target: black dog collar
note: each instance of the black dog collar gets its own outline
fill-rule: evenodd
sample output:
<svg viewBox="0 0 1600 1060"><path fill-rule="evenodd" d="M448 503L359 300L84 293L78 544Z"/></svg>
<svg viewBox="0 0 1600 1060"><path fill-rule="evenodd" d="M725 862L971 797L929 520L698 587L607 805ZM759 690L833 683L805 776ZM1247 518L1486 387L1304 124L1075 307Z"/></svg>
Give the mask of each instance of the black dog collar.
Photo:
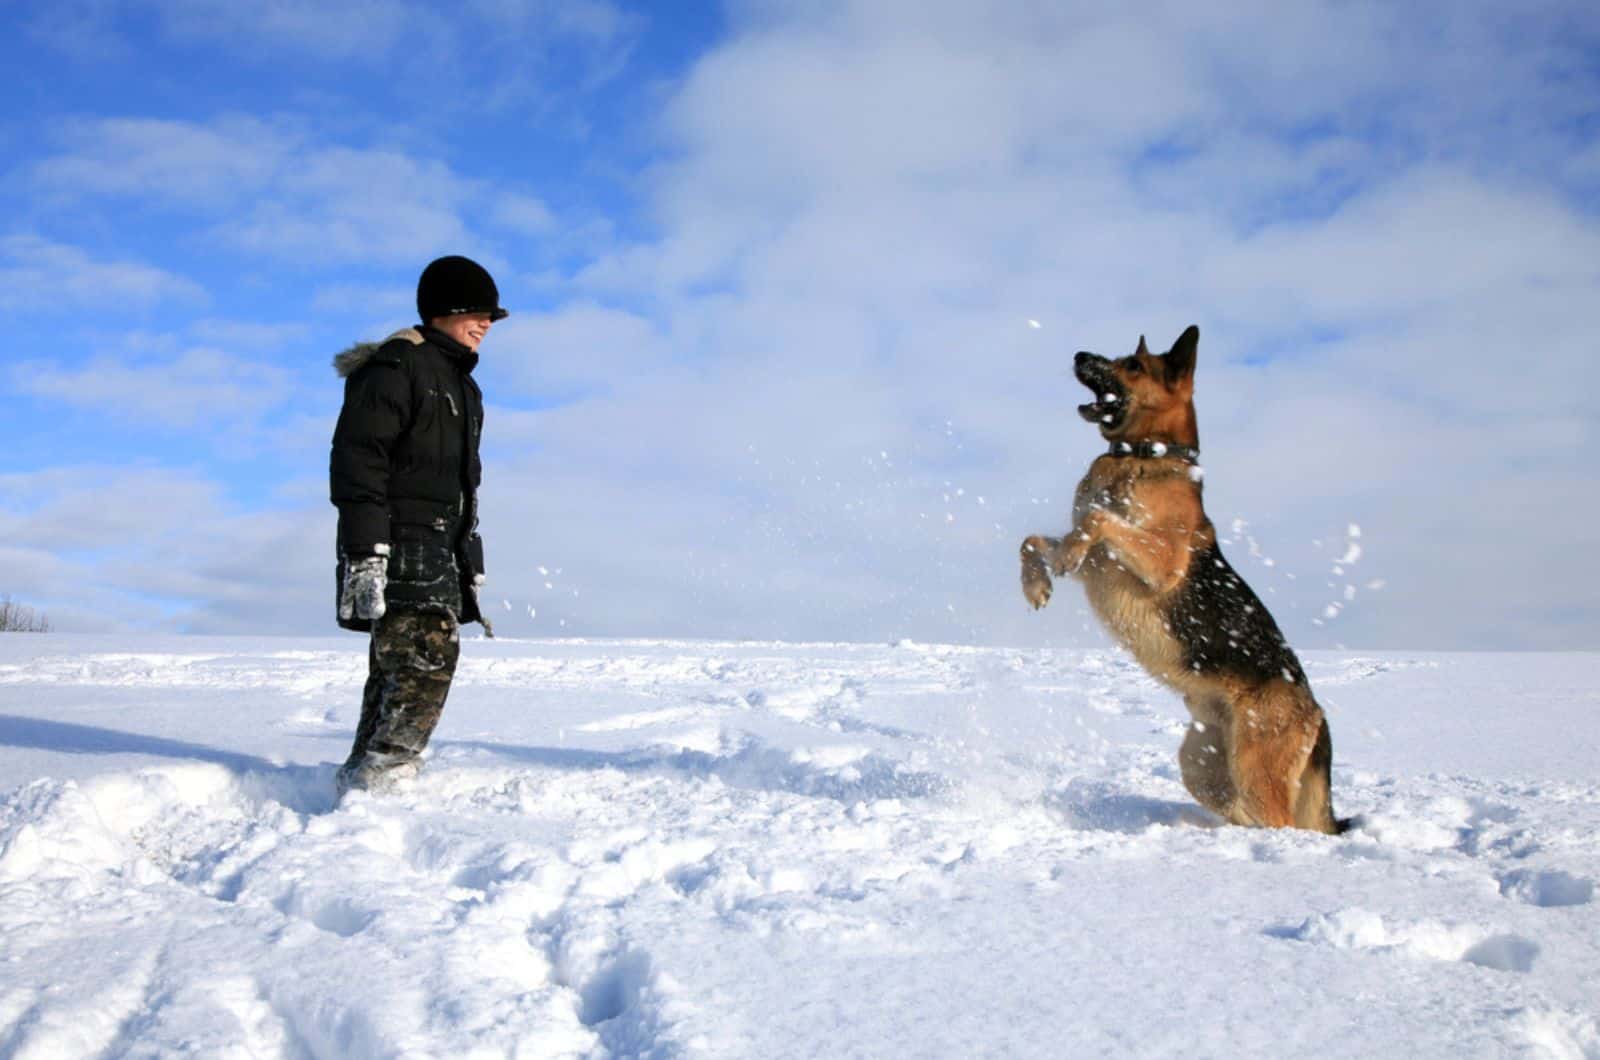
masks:
<svg viewBox="0 0 1600 1060"><path fill-rule="evenodd" d="M1170 457L1179 459L1191 464L1198 464L1199 452L1196 448L1153 441L1143 441L1132 443L1119 441L1111 443L1108 454L1112 456L1121 457L1163 458Z"/></svg>

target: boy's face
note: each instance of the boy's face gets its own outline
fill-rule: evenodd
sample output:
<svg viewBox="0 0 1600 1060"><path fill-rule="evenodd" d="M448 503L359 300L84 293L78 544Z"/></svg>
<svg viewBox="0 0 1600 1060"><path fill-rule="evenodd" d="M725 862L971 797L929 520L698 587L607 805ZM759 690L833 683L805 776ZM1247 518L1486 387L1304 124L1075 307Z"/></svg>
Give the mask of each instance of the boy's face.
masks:
<svg viewBox="0 0 1600 1060"><path fill-rule="evenodd" d="M435 318L430 322L432 326L443 332L475 353L493 323L491 315L487 312L473 312L456 314Z"/></svg>

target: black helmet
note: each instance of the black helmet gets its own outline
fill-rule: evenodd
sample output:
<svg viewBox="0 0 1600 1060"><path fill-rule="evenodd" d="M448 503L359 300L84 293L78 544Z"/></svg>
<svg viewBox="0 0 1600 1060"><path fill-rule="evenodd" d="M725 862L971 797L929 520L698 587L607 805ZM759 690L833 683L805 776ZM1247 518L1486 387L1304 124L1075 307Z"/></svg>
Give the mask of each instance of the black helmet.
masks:
<svg viewBox="0 0 1600 1060"><path fill-rule="evenodd" d="M508 312L500 307L497 287L489 273L479 264L465 257L453 255L436 259L425 267L419 279L417 290L417 309L424 324L434 318L469 312L488 312L494 321L507 317Z"/></svg>

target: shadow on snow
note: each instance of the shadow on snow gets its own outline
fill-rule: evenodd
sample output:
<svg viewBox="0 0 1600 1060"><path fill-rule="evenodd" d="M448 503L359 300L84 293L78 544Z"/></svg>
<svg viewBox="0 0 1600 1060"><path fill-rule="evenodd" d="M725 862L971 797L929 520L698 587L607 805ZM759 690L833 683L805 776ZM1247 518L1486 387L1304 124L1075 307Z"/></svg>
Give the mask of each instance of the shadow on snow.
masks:
<svg viewBox="0 0 1600 1060"><path fill-rule="evenodd" d="M334 806L331 764L307 766L277 764L260 757L179 740L93 726L0 714L0 745L70 754L103 755L127 754L204 762L216 765L236 774L242 787L262 797L276 801L299 812L322 813Z"/></svg>
<svg viewBox="0 0 1600 1060"><path fill-rule="evenodd" d="M679 773L702 779L715 778L728 786L742 789L777 791L806 796L828 798L847 804L899 798L923 798L951 790L950 780L936 773L916 770L882 755L870 754L844 765L826 767L798 760L786 752L752 741L729 753L716 754L695 750L661 751L636 750L613 752L566 748L518 746L479 741L438 741L448 747L488 752L537 766L565 770L615 770L626 773Z"/></svg>

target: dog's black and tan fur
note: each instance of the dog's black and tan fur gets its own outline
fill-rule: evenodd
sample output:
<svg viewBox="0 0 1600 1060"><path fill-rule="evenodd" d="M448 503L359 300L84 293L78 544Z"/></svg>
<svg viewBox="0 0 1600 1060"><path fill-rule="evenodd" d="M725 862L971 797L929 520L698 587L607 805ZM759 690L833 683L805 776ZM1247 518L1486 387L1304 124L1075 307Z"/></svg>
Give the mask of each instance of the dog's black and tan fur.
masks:
<svg viewBox="0 0 1600 1060"><path fill-rule="evenodd" d="M1142 337L1134 354L1114 361L1085 352L1076 355L1075 375L1096 397L1078 410L1112 445L1112 451L1095 459L1075 492L1072 530L1062 539L1031 535L1021 547L1023 593L1036 609L1052 596L1051 574L1080 577L1097 616L1149 672L1182 695L1194 721L1179 753L1183 783L1201 804L1232 823L1338 833L1345 825L1333 816L1330 792L1331 743L1329 729L1298 661L1261 601L1225 560L1203 507L1193 387L1199 329L1190 326L1166 355L1151 355Z"/></svg>

